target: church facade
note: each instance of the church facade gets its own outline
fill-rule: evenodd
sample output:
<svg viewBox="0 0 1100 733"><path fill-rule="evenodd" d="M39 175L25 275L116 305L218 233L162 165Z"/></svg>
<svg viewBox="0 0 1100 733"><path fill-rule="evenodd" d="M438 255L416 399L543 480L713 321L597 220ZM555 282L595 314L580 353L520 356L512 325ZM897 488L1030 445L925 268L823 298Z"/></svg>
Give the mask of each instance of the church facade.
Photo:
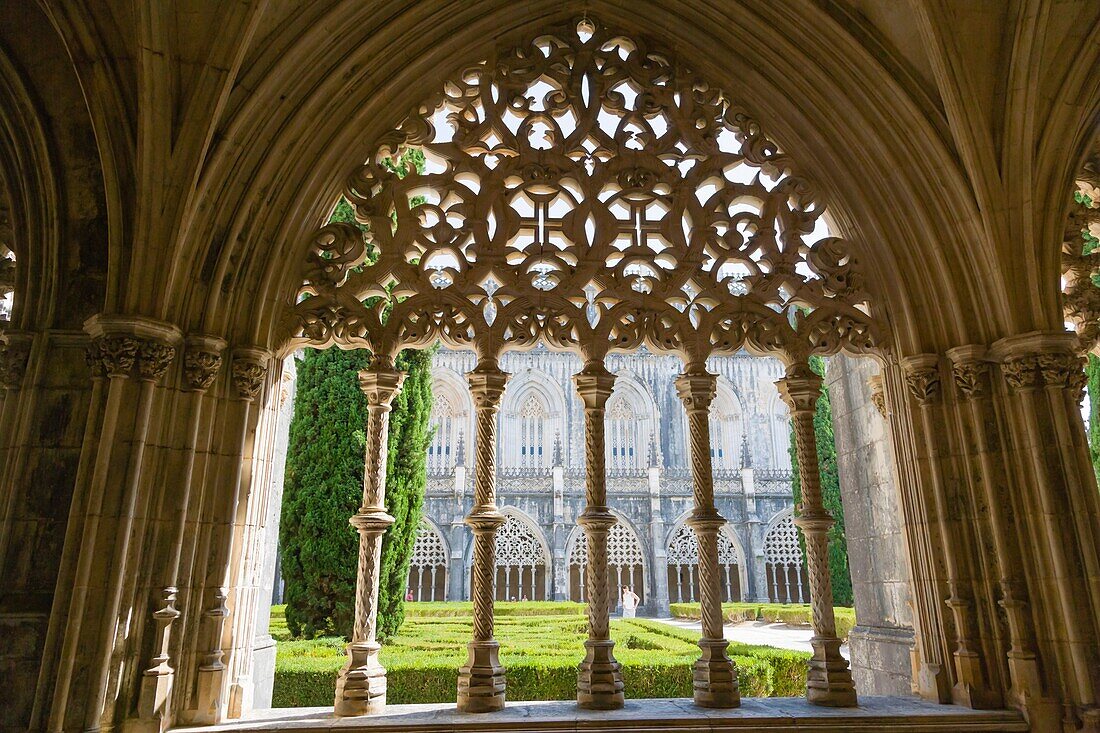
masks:
<svg viewBox="0 0 1100 733"><path fill-rule="evenodd" d="M570 378L583 367L578 356L541 349L505 354L500 367L511 375L498 417L497 498L507 521L496 535L497 600L584 600L586 542L577 520L584 507L585 456L582 405ZM617 520L608 537L609 584L618 589L628 587L641 597L640 613L667 614L669 603L699 601L698 550L693 530L685 523L693 503L686 434L686 414L672 384L681 367L676 358L641 351L609 357L608 368L618 377L606 410L609 505ZM719 376L717 396L711 408L711 445L717 509L728 522L719 535L719 557L724 601L809 602L809 593L792 513L789 414L773 385L784 373L779 360L742 355L714 357L708 367ZM473 434L473 405L464 375L475 366L473 353L441 349L433 365L433 439L428 452L428 480L423 519L410 567L409 589L414 600L469 600L473 534L464 522L473 502L469 436Z"/></svg>

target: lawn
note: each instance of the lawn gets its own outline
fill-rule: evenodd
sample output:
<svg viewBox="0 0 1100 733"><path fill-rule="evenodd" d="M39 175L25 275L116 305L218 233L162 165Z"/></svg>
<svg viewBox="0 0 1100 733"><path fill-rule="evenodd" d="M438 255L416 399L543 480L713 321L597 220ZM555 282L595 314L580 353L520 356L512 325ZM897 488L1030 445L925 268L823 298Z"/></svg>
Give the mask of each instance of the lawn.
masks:
<svg viewBox="0 0 1100 733"><path fill-rule="evenodd" d="M581 603L497 602L495 635L501 645L501 660L507 671L509 700L573 699L576 694L576 666L583 659L586 624ZM466 660L466 644L473 634L469 603L408 603L406 620L398 636L383 648L381 660L387 671L389 703L454 702L456 695L457 670ZM695 633L645 619L613 619L612 636L616 642L615 656L621 663L628 697L691 697L691 665L699 655ZM291 640L285 624L284 607L273 607L271 632L278 645L273 705L280 707L332 705L336 673L345 660L344 639L334 637L308 640ZM729 652L738 665L743 696L795 696L803 694L808 654L736 643L730 643Z"/></svg>

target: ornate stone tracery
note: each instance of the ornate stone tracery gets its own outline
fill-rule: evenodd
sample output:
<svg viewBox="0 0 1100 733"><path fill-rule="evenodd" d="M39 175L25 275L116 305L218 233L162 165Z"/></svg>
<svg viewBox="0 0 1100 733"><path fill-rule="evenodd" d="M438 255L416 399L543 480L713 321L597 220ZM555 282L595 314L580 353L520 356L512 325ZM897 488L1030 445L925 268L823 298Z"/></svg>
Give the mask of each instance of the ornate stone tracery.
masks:
<svg viewBox="0 0 1100 733"><path fill-rule="evenodd" d="M666 551L669 579L670 598L677 602L696 601L699 585L699 549L697 537L693 528L686 523L680 525L670 538ZM741 587L739 569L745 565L740 552L725 530L717 533L717 540L719 573L724 587L724 602L740 601Z"/></svg>
<svg viewBox="0 0 1100 733"><path fill-rule="evenodd" d="M418 527L410 562L409 581L408 588L415 601L434 601L443 599L446 586L447 552L441 536L436 528L427 521L422 520Z"/></svg>
<svg viewBox="0 0 1100 733"><path fill-rule="evenodd" d="M806 583L804 558L793 516L788 513L781 519L773 523L765 536L763 548L769 585L770 600L774 602L805 602L808 598L808 584Z"/></svg>
<svg viewBox="0 0 1100 733"><path fill-rule="evenodd" d="M829 235L813 187L731 98L646 40L632 39L588 19L546 31L525 45L499 48L493 58L467 67L380 141L369 161L350 177L346 194L369 229L365 237L354 225L335 223L319 229L309 255L303 287L294 314L307 343L363 346L391 357L403 346L427 346L437 339L495 358L501 350L530 347L540 340L555 348L597 352L633 349L643 344L694 361L744 348L800 360L811 354L874 349L880 339L869 315L856 260L842 240ZM413 147L424 152L425 169L400 176L392 162ZM378 258L361 268L370 253Z"/></svg>
<svg viewBox="0 0 1100 733"><path fill-rule="evenodd" d="M1066 320L1072 324L1080 337L1082 350L1087 351L1096 349L1100 336L1100 289L1096 286L1100 277L1100 250L1096 249L1100 241L1100 151L1096 151L1086 162L1077 177L1070 214L1067 221L1062 248L1063 305Z"/></svg>

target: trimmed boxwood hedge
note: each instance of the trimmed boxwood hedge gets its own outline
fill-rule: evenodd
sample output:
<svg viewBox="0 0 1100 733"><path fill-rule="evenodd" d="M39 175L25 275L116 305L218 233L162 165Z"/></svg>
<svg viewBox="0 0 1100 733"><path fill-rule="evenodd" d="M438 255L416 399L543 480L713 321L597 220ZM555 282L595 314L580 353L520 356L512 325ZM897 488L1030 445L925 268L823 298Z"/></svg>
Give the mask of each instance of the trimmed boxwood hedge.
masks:
<svg viewBox="0 0 1100 733"><path fill-rule="evenodd" d="M812 624L812 607L808 604L764 604L742 603L723 603L722 607L725 620L730 623L759 620L771 623L783 623L796 626L807 626ZM833 607L838 637L845 640L851 630L856 624L854 609L846 607ZM674 618L699 619L701 615L700 605L696 603L670 603L670 613Z"/></svg>
<svg viewBox="0 0 1100 733"><path fill-rule="evenodd" d="M500 642L502 662L507 669L509 700L573 699L576 694L576 668L582 657L586 626L582 604L554 604L560 613L549 616L544 603L497 603L496 636ZM404 627L382 653L382 662L387 668L389 703L424 703L455 701L458 668L466 659L465 643L471 638L471 621L468 614L450 616L446 607L461 604L410 604ZM616 657L620 661L629 698L690 697L692 693L692 663L700 656L695 633L654 621L639 619L617 619L611 623ZM289 640L278 607L273 614L272 635L280 639L273 697L274 707L331 705L333 699L336 673L345 660L344 639ZM731 642L729 652L737 664L743 696L797 696L803 693L809 654Z"/></svg>

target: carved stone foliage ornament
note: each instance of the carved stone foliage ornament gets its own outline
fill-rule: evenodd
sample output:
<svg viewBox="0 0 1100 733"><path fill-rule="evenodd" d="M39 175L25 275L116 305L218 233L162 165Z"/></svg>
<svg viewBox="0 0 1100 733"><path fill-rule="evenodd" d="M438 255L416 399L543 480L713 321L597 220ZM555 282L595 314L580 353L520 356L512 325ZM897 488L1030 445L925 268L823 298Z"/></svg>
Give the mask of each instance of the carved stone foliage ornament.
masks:
<svg viewBox="0 0 1100 733"><path fill-rule="evenodd" d="M952 367L952 374L955 385L962 398L968 400L979 398L986 394L988 385L989 364L981 361L955 363Z"/></svg>
<svg viewBox="0 0 1100 733"><path fill-rule="evenodd" d="M267 371L267 365L265 361L261 361L249 356L235 356L232 362L232 375L233 383L239 397L246 400L254 400L261 394Z"/></svg>
<svg viewBox="0 0 1100 733"><path fill-rule="evenodd" d="M941 382L938 369L934 366L921 366L907 369L906 374L907 387L914 398L921 405L930 404L939 398Z"/></svg>
<svg viewBox="0 0 1100 733"><path fill-rule="evenodd" d="M199 391L205 391L213 384L220 369L223 359L220 353L198 349L189 349L185 352L184 361L184 367L187 383L190 388Z"/></svg>
<svg viewBox="0 0 1100 733"><path fill-rule="evenodd" d="M519 46L497 48L493 57L462 69L378 142L371 157L349 178L346 193L367 233L350 224L332 223L315 233L294 315L306 344L365 347L391 359L402 347L424 347L439 338L452 347L473 348L486 358L543 341L552 347L578 351L587 359L644 345L694 361L740 349L804 360L809 354L872 350L882 339L869 314L858 263L845 242L829 235L814 188L731 97L657 47L588 19L549 30ZM405 152L421 150L425 161L418 170Z"/></svg>

